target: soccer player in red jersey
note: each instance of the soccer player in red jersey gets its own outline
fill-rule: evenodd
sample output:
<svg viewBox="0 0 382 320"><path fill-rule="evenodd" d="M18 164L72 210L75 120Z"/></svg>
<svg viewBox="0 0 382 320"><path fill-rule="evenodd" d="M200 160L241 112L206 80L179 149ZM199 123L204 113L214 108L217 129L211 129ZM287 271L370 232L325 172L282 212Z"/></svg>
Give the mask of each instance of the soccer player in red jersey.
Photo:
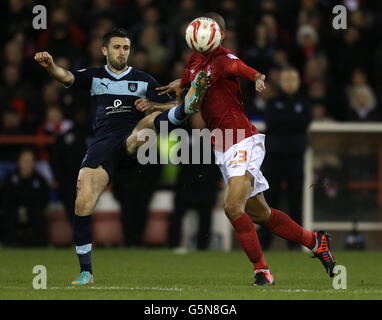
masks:
<svg viewBox="0 0 382 320"><path fill-rule="evenodd" d="M278 210L269 207L262 193L269 188L267 181L261 173L260 168L265 155L264 135L259 133L255 126L249 121L245 113L240 86L239 78L243 78L254 82L257 92L265 89L265 76L247 65L228 49L220 46L213 51L205 55L195 51L190 56L185 70L182 79L178 79L163 87L157 88L163 94L173 91L179 91L189 85L200 71L206 71L210 84L201 106L201 115L208 128L212 133L212 140L217 161L227 186L224 208L225 212L235 231L241 246L254 266L255 280L255 285L268 285L274 283L273 277L266 262L259 242L254 223L262 225L278 236L301 244L308 248L320 259L328 274L332 277L335 264L334 258L330 251L329 235L323 231L313 233L305 229L296 223L286 214ZM222 32L221 42L224 38L225 23L223 18L215 12L203 15L216 21ZM223 139L218 139L214 132L220 132L224 132Z"/></svg>

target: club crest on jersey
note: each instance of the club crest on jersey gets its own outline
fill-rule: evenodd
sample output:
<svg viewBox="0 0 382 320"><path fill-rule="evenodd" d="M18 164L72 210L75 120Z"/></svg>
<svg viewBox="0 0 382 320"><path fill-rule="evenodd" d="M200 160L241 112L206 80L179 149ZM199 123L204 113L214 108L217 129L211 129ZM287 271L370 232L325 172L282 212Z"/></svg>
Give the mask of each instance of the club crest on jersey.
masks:
<svg viewBox="0 0 382 320"><path fill-rule="evenodd" d="M207 72L207 76L210 77L211 75L211 67L212 66L208 65Z"/></svg>
<svg viewBox="0 0 382 320"><path fill-rule="evenodd" d="M138 88L138 87L137 83L128 83L128 88L130 92L136 92Z"/></svg>

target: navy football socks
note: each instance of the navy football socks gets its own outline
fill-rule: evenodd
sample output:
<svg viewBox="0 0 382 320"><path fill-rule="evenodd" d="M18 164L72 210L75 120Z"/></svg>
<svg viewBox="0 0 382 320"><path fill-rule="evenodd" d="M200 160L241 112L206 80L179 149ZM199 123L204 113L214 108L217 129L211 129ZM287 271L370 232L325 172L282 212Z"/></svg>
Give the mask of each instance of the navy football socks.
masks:
<svg viewBox="0 0 382 320"><path fill-rule="evenodd" d="M154 120L154 124L157 131L158 132L160 132L160 121L164 121L168 123L168 130L170 131L174 129L178 126L187 118L188 114L185 113L184 106L184 102L181 103L181 104L166 111L158 115Z"/></svg>
<svg viewBox="0 0 382 320"><path fill-rule="evenodd" d="M92 274L91 254L92 246L92 235L91 216L82 216L74 215L74 221L73 225L74 229L74 239L76 247L76 251L79 261L81 269L81 272L86 271L90 272Z"/></svg>

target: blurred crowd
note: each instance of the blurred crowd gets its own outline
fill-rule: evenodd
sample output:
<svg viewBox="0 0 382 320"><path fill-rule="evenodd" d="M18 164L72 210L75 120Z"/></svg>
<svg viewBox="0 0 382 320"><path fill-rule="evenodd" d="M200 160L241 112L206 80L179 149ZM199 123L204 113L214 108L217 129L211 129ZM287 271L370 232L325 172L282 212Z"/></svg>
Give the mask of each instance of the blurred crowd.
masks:
<svg viewBox="0 0 382 320"><path fill-rule="evenodd" d="M246 63L267 75L267 89L261 94L256 94L252 84L243 80L242 87L248 114L251 119L262 119L266 102L276 95L280 70L290 64L297 68L302 79L303 89L312 101L315 120L330 119L341 121L381 121L382 55L381 21L382 5L378 0L345 0L339 1L317 0L252 0L212 0L200 1L194 0L166 1L144 0L57 0L47 1L9 0L1 2L3 17L1 21L1 42L2 74L0 87L1 115L1 134L36 134L58 135L68 130L78 120L82 126L89 126L91 115L89 98L86 93L67 90L51 79L32 59L36 51L46 50L54 56L56 63L69 69L78 69L90 66L102 66L105 62L100 49L102 35L113 26L125 27L131 34L133 48L129 62L132 66L149 72L163 84L180 77L190 52L184 39L185 28L192 19L206 11L216 11L223 15L227 24L227 34L223 45L239 55ZM34 30L32 26L32 9L35 4L45 4L48 15L48 30ZM332 8L337 4L345 4L348 10L348 28L344 30L335 30L332 25L333 17Z"/></svg>
<svg viewBox="0 0 382 320"><path fill-rule="evenodd" d="M191 51L184 40L185 29L191 20L207 11L216 11L224 17L227 25L226 36L223 46L230 49L249 65L267 75L267 90L256 94L253 84L245 80L241 82L246 111L251 120L263 120L268 101L278 95L281 70L288 66L294 66L298 71L301 81L301 89L311 102L314 121L382 121L382 1L374 0L197 0L57 0L45 1L23 0L7 0L0 3L2 15L0 48L2 63L0 89L0 135L35 135L39 137L54 137L56 142L52 145L42 140L35 145L35 154L38 160L43 160L51 166L50 187L62 188L61 197L66 204L67 212L73 212L74 185L79 165L85 152L86 139L91 136L92 111L89 93L66 88L52 79L32 58L37 51L48 51L54 58L56 63L68 69L81 69L89 66L96 67L104 65L105 61L101 51L102 37L112 26L125 27L131 33L132 49L128 64L152 74L162 85L181 77ZM48 15L48 30L35 30L32 26L32 7L38 4L46 5ZM337 4L347 6L347 30L335 30L332 24L334 16L332 9ZM9 145L1 145L1 161L15 161L21 157L19 148Z"/></svg>

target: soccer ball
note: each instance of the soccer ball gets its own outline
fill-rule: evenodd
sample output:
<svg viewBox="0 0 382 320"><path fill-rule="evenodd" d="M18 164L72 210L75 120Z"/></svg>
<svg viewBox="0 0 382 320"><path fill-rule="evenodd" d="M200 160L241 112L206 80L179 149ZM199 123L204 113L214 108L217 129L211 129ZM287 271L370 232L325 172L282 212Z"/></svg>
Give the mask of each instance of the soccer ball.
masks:
<svg viewBox="0 0 382 320"><path fill-rule="evenodd" d="M220 28L217 23L213 19L205 17L200 17L195 19L188 25L185 36L188 46L193 50L197 51L201 53L207 53L211 52L215 49L220 45L221 36L221 32Z"/></svg>

